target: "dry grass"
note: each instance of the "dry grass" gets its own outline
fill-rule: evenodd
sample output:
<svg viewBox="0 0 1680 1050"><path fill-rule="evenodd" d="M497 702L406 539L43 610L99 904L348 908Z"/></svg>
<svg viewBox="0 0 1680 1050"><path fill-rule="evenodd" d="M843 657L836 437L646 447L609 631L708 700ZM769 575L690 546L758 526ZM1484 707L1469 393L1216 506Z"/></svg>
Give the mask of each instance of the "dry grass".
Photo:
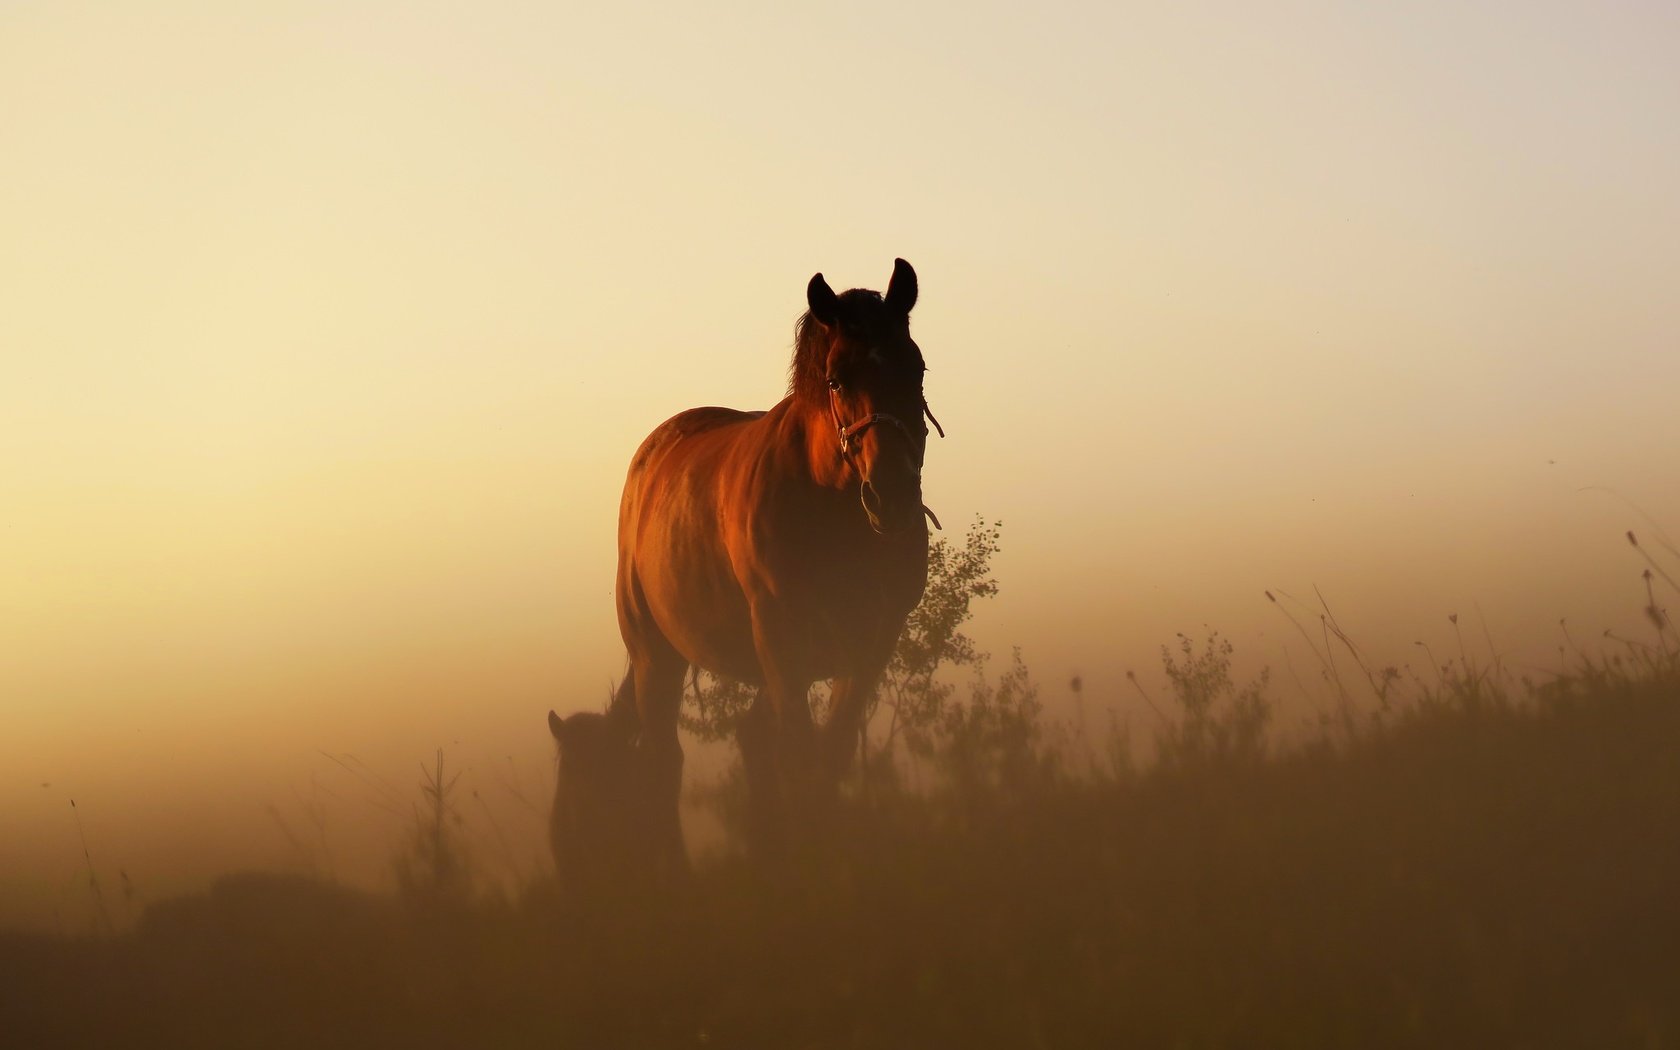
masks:
<svg viewBox="0 0 1680 1050"><path fill-rule="evenodd" d="M1540 683L1514 675L1495 654L1478 664L1467 646L1418 670L1374 666L1328 607L1270 596L1310 648L1334 704L1316 737L1282 747L1270 734L1272 679L1232 680L1232 644L1215 635L1162 648L1167 695L1141 693L1160 721L1153 762L1140 766L1121 723L1100 739L1048 725L1020 655L993 680L980 653L952 662L976 672L966 697L924 672L919 692L901 690L906 749L876 748L831 824L771 864L733 856L704 865L685 885L652 894L643 886L585 902L561 899L551 880L535 880L517 900L477 886L443 754L424 773L411 831L395 859L398 893L378 896L303 877L255 873L225 877L206 894L154 904L131 932L74 938L0 934L0 1045L766 1047L1680 1046L1680 638L1654 588L1676 581L1629 535L1652 569L1645 576L1650 640L1608 638L1609 649L1589 654L1565 634L1568 670ZM955 599L929 653L959 652L966 603ZM705 793L727 823L742 807L738 777Z"/></svg>
<svg viewBox="0 0 1680 1050"><path fill-rule="evenodd" d="M538 883L518 902L483 898L423 906L288 876L227 877L205 895L157 904L128 935L75 940L13 935L0 940L7 1045L1002 1046L1680 1045L1680 663L1671 644L1586 660L1555 682L1527 687L1457 663L1354 733L1277 753L1194 744L1222 739L1217 721L1181 731L1174 761L1098 777L1055 756L1099 748L1051 749L1039 736L1013 749L973 738L986 726L1021 733L1020 721L991 710L962 722L962 763L922 794L880 783L845 806L827 840L770 869L737 858L712 865L671 896L569 904ZM1207 677L1220 662L1218 646L1181 653L1198 700L1247 695L1231 717L1253 720L1255 696ZM976 755L1013 762L978 776ZM1182 717L1222 718L1212 701Z"/></svg>

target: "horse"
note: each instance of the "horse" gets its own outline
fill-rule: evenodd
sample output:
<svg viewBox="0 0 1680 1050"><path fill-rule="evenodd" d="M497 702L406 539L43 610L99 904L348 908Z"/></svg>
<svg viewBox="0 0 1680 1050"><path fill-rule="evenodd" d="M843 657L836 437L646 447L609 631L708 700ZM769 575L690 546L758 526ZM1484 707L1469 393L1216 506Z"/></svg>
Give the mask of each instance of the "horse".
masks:
<svg viewBox="0 0 1680 1050"><path fill-rule="evenodd" d="M703 407L680 412L653 430L632 457L620 503L615 601L629 668L602 722L630 740L637 794L649 797L646 828L667 868L686 867L677 803L684 760L677 729L685 676L694 667L756 686L758 697L737 733L759 834L774 839L791 811L833 792L850 765L864 712L926 582L929 537L922 498L922 470L932 416L923 393L924 359L908 328L919 285L912 266L897 258L886 293L856 288L836 294L819 272L806 285L806 310L797 321L787 397L766 411ZM832 679L828 720L818 729L807 699L813 681Z"/></svg>
<svg viewBox="0 0 1680 1050"><path fill-rule="evenodd" d="M563 719L551 709L547 720L557 748L556 791L550 813L550 841L557 877L563 891L589 897L635 877L652 859L639 835L650 801L632 779L632 735L602 712L578 712Z"/></svg>

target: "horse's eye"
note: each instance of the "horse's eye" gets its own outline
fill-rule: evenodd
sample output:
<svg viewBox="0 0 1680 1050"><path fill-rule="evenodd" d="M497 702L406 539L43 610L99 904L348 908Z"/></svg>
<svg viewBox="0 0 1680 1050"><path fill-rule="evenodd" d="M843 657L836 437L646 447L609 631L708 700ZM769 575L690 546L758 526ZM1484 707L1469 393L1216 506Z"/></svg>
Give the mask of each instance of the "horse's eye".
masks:
<svg viewBox="0 0 1680 1050"><path fill-rule="evenodd" d="M841 380L837 377L832 376L827 379L827 384L830 390L835 391L839 391L842 385Z"/></svg>

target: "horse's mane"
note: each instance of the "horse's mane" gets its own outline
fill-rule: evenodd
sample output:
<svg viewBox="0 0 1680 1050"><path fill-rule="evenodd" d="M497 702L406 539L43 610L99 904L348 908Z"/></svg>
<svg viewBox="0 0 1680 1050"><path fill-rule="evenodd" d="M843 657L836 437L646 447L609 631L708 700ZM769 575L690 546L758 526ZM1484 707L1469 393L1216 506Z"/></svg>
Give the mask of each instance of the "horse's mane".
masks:
<svg viewBox="0 0 1680 1050"><path fill-rule="evenodd" d="M808 310L796 320L794 353L790 367L789 393L797 400L812 403L825 403L827 396L826 362L823 357L825 328ZM885 308L883 296L876 291L858 288L841 293L837 297L841 308L840 323L843 329L864 328Z"/></svg>

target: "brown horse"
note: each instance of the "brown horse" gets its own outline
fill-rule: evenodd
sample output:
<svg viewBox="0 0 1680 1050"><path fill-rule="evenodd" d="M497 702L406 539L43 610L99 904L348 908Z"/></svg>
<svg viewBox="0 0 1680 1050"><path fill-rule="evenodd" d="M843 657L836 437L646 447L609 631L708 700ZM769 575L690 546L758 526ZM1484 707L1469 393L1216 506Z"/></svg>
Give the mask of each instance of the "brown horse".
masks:
<svg viewBox="0 0 1680 1050"><path fill-rule="evenodd" d="M830 789L849 766L864 710L926 581L928 542L920 480L927 438L922 356L907 323L918 293L915 271L900 258L885 294L857 288L837 295L819 273L807 285L808 310L797 322L789 395L767 412L700 407L676 415L649 434L631 462L620 508L616 601L630 668L605 717L635 737L636 794L653 798L650 833L666 863L681 868L684 856L677 804L683 760L677 726L685 676L691 665L759 687L758 700L738 735L761 831L775 834L789 806ZM809 711L808 688L819 679L833 679L829 720L819 731Z"/></svg>

